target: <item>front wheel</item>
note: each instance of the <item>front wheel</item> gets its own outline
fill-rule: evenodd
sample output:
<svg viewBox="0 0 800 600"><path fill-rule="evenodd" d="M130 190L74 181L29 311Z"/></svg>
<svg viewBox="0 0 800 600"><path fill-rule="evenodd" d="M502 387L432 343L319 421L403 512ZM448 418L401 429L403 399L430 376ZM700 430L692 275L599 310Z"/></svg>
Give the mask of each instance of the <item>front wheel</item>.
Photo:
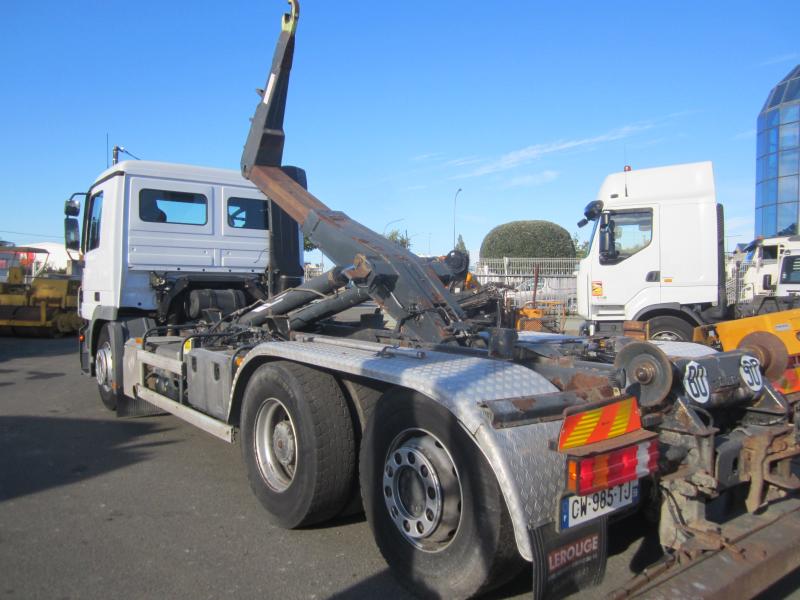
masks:
<svg viewBox="0 0 800 600"><path fill-rule="evenodd" d="M691 341L693 337L693 327L686 321L678 317L666 315L652 318L648 320L649 336L650 340L669 341Z"/></svg>
<svg viewBox="0 0 800 600"><path fill-rule="evenodd" d="M522 564L516 548L512 524L494 475L481 452L449 411L420 395L397 390L387 394L377 405L366 429L360 452L360 480L364 507L378 547L398 580L417 594L426 597L467 598L500 585L517 573Z"/></svg>
<svg viewBox="0 0 800 600"><path fill-rule="evenodd" d="M115 357L110 338L109 324L104 324L98 337L97 348L95 354L95 376L100 397L103 404L107 409L112 411L116 410L117 405L123 396L120 383L115 381L114 372L114 362L121 357Z"/></svg>

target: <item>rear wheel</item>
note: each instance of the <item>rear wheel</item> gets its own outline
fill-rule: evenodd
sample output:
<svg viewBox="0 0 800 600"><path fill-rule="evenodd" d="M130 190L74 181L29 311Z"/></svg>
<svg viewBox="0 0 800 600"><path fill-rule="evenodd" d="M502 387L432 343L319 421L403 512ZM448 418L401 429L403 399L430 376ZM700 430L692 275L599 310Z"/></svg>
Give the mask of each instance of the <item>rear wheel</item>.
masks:
<svg viewBox="0 0 800 600"><path fill-rule="evenodd" d="M110 339L109 324L104 324L99 335L95 355L95 375L101 400L105 407L112 411L116 409L118 402L123 395L118 382L114 383L114 361L119 357L115 357Z"/></svg>
<svg viewBox="0 0 800 600"><path fill-rule="evenodd" d="M353 424L344 396L336 381L330 374L293 363L279 362L260 366L249 380L244 396L241 419L242 453L251 488L276 524L288 529L321 522L338 514L350 497L355 473L355 448Z"/></svg>
<svg viewBox="0 0 800 600"><path fill-rule="evenodd" d="M691 341L693 336L693 327L686 321L678 317L666 315L652 318L648 320L649 332L649 338L653 340L668 341Z"/></svg>
<svg viewBox="0 0 800 600"><path fill-rule="evenodd" d="M517 552L511 521L495 478L484 457L450 412L422 396L398 390L390 393L378 403L365 431L360 454L360 478L364 507L378 547L398 580L417 594L427 597L466 598L500 585L516 574L523 563Z"/></svg>

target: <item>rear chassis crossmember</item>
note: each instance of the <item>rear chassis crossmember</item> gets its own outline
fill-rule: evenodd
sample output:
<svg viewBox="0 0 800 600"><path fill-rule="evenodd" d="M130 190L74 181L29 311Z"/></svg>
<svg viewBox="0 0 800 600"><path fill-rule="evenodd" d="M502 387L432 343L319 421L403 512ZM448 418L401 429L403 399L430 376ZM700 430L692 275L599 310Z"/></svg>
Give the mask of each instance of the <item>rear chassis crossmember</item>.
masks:
<svg viewBox="0 0 800 600"><path fill-rule="evenodd" d="M709 600L753 597L796 569L800 561L800 499L792 497L771 504L768 510L761 513L745 513L725 523L720 529L719 535L726 545L718 551L698 553L694 555L677 552L669 555L609 595L612 599L637 598L668 599L677 598L704 598Z"/></svg>

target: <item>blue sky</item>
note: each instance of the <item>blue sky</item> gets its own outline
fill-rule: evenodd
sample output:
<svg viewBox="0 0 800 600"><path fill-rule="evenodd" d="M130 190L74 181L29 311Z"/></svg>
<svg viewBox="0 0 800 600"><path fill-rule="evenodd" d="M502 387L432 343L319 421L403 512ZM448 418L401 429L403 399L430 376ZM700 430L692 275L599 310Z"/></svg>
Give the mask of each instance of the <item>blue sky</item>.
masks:
<svg viewBox="0 0 800 600"><path fill-rule="evenodd" d="M286 121L287 139L285 161L307 169L310 190L332 208L344 211L379 232L396 227L408 232L417 253L444 253L453 245L453 196L460 187L455 224L475 258L484 235L495 225L518 219L549 219L574 232L583 206L594 197L605 175L630 163L635 168L712 159L719 199L725 204L730 245L753 237L755 120L770 88L800 61L797 33L798 2L531 2L340 2L303 0ZM4 5L4 32L0 39L0 180L3 184L0 238L22 243L62 238L63 200L75 191L83 191L106 164L106 134L141 158L236 168L257 97L253 90L264 85L285 2L274 0L239 2L9 2Z"/></svg>

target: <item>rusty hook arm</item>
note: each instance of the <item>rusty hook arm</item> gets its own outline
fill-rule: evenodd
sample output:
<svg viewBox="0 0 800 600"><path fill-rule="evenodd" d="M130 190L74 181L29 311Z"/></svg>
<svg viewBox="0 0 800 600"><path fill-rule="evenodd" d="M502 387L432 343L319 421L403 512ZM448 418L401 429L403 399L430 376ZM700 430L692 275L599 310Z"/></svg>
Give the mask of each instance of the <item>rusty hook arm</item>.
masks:
<svg viewBox="0 0 800 600"><path fill-rule="evenodd" d="M299 17L299 0L288 0L292 11L283 14L280 33L274 53L272 65L264 89L259 91L261 99L256 108L241 159L241 167L243 175L248 178L254 166L281 166L285 136L283 126L290 75L292 65L295 41L295 34Z"/></svg>

